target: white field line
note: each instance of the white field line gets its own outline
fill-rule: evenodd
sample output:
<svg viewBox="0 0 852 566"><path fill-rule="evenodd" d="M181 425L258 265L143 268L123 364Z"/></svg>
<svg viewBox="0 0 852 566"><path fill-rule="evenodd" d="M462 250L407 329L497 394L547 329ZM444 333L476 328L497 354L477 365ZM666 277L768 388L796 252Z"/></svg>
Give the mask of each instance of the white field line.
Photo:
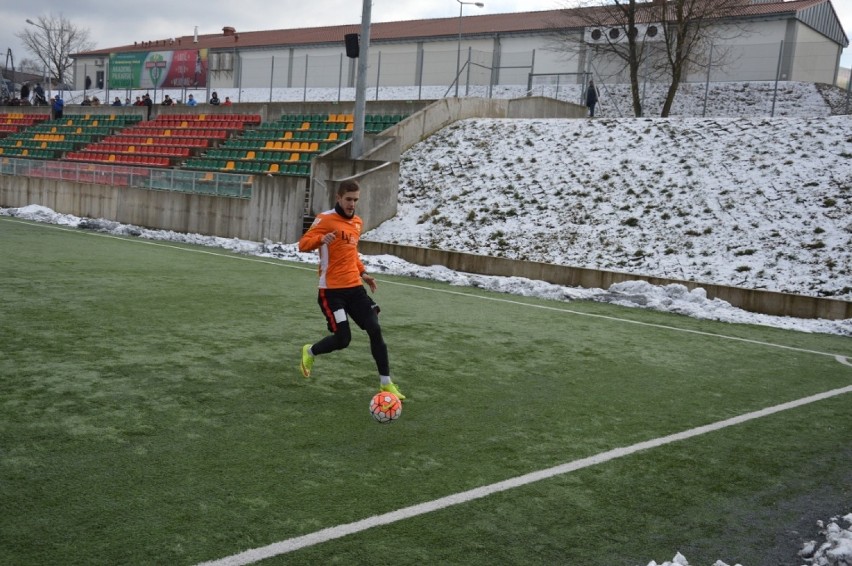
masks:
<svg viewBox="0 0 852 566"><path fill-rule="evenodd" d="M364 531L371 528L400 521L467 502L557 476L562 475L637 453L726 428L795 408L852 392L852 385L818 394L670 435L611 450L589 457L512 478L507 480L461 492L437 499L350 523L327 528L305 535L285 540L212 561L202 563L198 566L238 566L248 564Z"/></svg>
<svg viewBox="0 0 852 566"><path fill-rule="evenodd" d="M482 300L486 300L569 314L667 330L747 343L756 345L824 356L829 356L846 365L851 365L845 357L841 355L732 336L632 320L606 315L582 312L550 305L538 305L501 297L492 297L445 289L437 289L421 285L385 280L377 278L377 281L391 285L404 286L433 292L460 296ZM216 256L228 259L253 262L280 267L316 272L315 264L309 267L297 265L290 261L264 259L252 256L231 255L170 244L155 241L81 230L70 227L4 218L4 220L21 224L56 229L85 235L109 238L127 242L162 247L185 252ZM188 242L186 246L198 246Z"/></svg>
<svg viewBox="0 0 852 566"><path fill-rule="evenodd" d="M684 440L852 392L851 385L749 413L670 435L611 450L589 457L462 492L343 525L328 528L215 560L202 563L197 566L236 566L249 564L377 527L468 502L497 493L604 463L642 451ZM499 297L488 297L457 291L437 289L419 285L389 281L383 281L389 284L401 285L431 291L501 302L571 314L694 334L819 355L833 356L839 363L852 367L852 362L845 356L729 336L636 321L609 316L586 313L545 305L536 305ZM281 262L243 256L229 255L146 240L139 240L99 233L83 232L86 234L198 253L295 269L310 270L316 269ZM78 229L61 228L78 233Z"/></svg>

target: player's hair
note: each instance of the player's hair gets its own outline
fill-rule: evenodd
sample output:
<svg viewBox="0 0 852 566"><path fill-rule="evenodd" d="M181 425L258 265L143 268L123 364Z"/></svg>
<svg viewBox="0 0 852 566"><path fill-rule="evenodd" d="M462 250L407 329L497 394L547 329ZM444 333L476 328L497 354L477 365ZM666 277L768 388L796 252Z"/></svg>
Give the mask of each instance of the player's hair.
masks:
<svg viewBox="0 0 852 566"><path fill-rule="evenodd" d="M350 192L360 191L360 187L359 183L355 180L346 180L339 184L337 191L337 196L342 196L347 193Z"/></svg>

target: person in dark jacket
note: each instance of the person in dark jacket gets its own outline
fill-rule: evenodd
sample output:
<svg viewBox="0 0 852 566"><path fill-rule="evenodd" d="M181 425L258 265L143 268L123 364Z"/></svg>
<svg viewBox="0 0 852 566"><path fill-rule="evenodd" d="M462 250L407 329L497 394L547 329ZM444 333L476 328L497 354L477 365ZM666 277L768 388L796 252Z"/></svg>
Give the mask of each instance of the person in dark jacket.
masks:
<svg viewBox="0 0 852 566"><path fill-rule="evenodd" d="M45 96L45 93L41 85L37 83L34 89L34 98L33 103L40 106L43 105L47 105L47 100Z"/></svg>
<svg viewBox="0 0 852 566"><path fill-rule="evenodd" d="M586 105L589 109L589 117L594 117L595 113L595 107L598 101L599 97L599 93L597 88L593 80L590 80L586 93Z"/></svg>
<svg viewBox="0 0 852 566"><path fill-rule="evenodd" d="M147 92L143 97L143 103L146 107L147 113L147 120L151 120L152 105L153 107L153 101Z"/></svg>

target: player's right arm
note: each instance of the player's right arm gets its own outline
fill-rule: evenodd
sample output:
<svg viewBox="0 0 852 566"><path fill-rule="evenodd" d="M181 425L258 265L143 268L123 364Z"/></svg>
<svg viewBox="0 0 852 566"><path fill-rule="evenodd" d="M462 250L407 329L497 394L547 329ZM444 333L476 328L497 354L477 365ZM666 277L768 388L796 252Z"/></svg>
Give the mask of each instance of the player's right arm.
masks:
<svg viewBox="0 0 852 566"><path fill-rule="evenodd" d="M298 245L299 251L304 252L312 251L317 249L325 243L329 243L324 238L330 234L333 239L334 234L332 223L327 221L325 223L321 217L317 217L312 225L309 229L300 239Z"/></svg>

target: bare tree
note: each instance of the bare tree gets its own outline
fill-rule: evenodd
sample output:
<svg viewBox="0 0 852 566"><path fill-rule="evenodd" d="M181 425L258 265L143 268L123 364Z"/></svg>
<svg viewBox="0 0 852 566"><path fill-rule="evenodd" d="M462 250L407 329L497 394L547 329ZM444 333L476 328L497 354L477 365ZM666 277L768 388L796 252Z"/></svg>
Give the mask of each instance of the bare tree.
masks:
<svg viewBox="0 0 852 566"><path fill-rule="evenodd" d="M661 114L664 118L669 115L680 84L690 69L707 66L709 48L720 31L716 26L734 14L735 9L743 7L744 0L652 0L643 2L635 0L575 0L575 7L563 10L567 26L557 30L566 51L601 55L609 61L620 62L611 72L616 75L627 71L630 81L634 115L644 115L639 85L641 72L655 80L667 80L669 85ZM585 28L584 33L578 33L575 28L578 24Z"/></svg>
<svg viewBox="0 0 852 566"><path fill-rule="evenodd" d="M670 81L669 86L660 116L667 117L670 113L679 86L690 66L702 67L706 65L709 57L707 53L717 34L714 30L714 26L734 15L735 11L743 6L743 0L670 0L653 7L654 16L662 23L665 39L664 44Z"/></svg>
<svg viewBox="0 0 852 566"><path fill-rule="evenodd" d="M42 70L39 65L38 61L30 58L23 58L18 64L18 71L25 72L33 74L39 74Z"/></svg>
<svg viewBox="0 0 852 566"><path fill-rule="evenodd" d="M50 77L60 84L64 84L67 71L73 64L71 54L84 51L92 50L95 44L89 40L89 30L78 27L62 15L56 16L52 15L46 16L39 16L37 21L27 20L30 25L16 35L47 71Z"/></svg>

